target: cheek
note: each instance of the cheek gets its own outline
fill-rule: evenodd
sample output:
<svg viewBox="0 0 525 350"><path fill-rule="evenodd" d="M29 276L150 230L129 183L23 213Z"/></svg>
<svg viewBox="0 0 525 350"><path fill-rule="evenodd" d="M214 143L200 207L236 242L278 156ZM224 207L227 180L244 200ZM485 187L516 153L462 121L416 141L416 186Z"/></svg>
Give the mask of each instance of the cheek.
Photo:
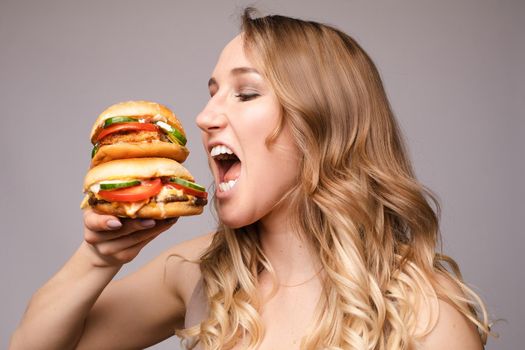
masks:
<svg viewBox="0 0 525 350"><path fill-rule="evenodd" d="M297 181L299 173L300 155L290 136L286 129L281 132L274 145L272 145L273 148L272 157L274 164L272 177L279 185L279 189L282 191L286 191L292 187Z"/></svg>
<svg viewBox="0 0 525 350"><path fill-rule="evenodd" d="M297 180L299 159L298 153L282 144L274 144L270 150L264 146L257 149L252 149L251 156L244 166L244 178L240 192L234 201L228 202L223 202L218 208L219 215L223 223L232 228L238 228L253 223L269 214L276 204L283 196L288 191L294 186Z"/></svg>
<svg viewBox="0 0 525 350"><path fill-rule="evenodd" d="M271 205L278 200L297 183L299 172L300 157L298 151L291 139L286 130L282 130L278 137L268 147L262 142L258 150L253 152L254 157L247 164L246 170L248 176L251 193L256 195L258 199L264 207Z"/></svg>

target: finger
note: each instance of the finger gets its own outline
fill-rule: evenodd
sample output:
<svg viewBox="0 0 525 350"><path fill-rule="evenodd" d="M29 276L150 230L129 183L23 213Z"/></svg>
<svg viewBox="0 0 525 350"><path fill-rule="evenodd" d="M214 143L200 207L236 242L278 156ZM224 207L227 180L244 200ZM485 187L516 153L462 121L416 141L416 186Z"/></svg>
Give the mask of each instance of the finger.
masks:
<svg viewBox="0 0 525 350"><path fill-rule="evenodd" d="M116 260L122 263L125 263L130 261L134 259L142 249L146 245L154 239L159 235L160 235L160 232L155 235L147 239L128 248L116 254L115 257Z"/></svg>
<svg viewBox="0 0 525 350"><path fill-rule="evenodd" d="M145 241L150 240L154 238L167 229L167 224L160 224L153 228L139 231L111 240L101 242L96 245L96 248L100 254L105 255L113 255L132 247Z"/></svg>
<svg viewBox="0 0 525 350"><path fill-rule="evenodd" d="M110 241L130 234L134 232L142 231L156 226L160 226L162 230L167 229L177 221L178 217L156 221L151 219L121 219L122 225L121 229L110 231L100 231L100 232L88 230L84 235L85 241L91 244L97 244L106 241Z"/></svg>
<svg viewBox="0 0 525 350"><path fill-rule="evenodd" d="M116 237L127 235L134 232L152 228L152 227L156 226L156 221L152 219L132 219L126 218L121 220L122 224L121 228L112 232L107 233Z"/></svg>
<svg viewBox="0 0 525 350"><path fill-rule="evenodd" d="M133 250L138 249L139 251L162 233L163 232L157 232L156 234L130 247L123 251L125 252L128 250Z"/></svg>
<svg viewBox="0 0 525 350"><path fill-rule="evenodd" d="M157 223L157 227L159 228L161 232L164 232L171 228L176 222L177 222L178 218L173 218L169 219L163 220Z"/></svg>
<svg viewBox="0 0 525 350"><path fill-rule="evenodd" d="M99 214L95 212L92 208L86 208L83 213L84 223L87 228L92 231L108 231L121 229L122 225L121 221L117 217L110 215Z"/></svg>
<svg viewBox="0 0 525 350"><path fill-rule="evenodd" d="M155 226L156 224L154 220L126 219L122 219L121 222L122 225L120 229L115 230L111 231L102 231L86 230L84 233L84 237L85 241L91 244L95 244L116 239L120 237L128 235L131 233L144 230Z"/></svg>
<svg viewBox="0 0 525 350"><path fill-rule="evenodd" d="M172 218L160 220L146 219L121 219L123 226L119 229L114 231L108 232L102 232L104 239L102 240L108 240L124 236L134 232L152 228L157 226L162 225L162 227L169 226L173 225L178 219L178 217Z"/></svg>
<svg viewBox="0 0 525 350"><path fill-rule="evenodd" d="M157 224L168 225L170 226L174 224L178 221L179 217L171 217L173 218L169 218L161 220L157 220Z"/></svg>

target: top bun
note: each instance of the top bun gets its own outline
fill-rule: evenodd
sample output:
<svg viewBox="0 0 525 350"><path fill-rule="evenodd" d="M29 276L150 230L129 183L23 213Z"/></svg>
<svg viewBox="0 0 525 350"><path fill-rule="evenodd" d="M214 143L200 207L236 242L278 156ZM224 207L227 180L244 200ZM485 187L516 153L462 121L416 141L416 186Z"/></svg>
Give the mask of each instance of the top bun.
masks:
<svg viewBox="0 0 525 350"><path fill-rule="evenodd" d="M85 177L83 186L86 193L90 186L101 181L135 179L146 179L158 177L170 176L179 177L193 182L194 179L188 170L176 161L166 158L130 158L126 159L114 160L99 165L89 170Z"/></svg>
<svg viewBox="0 0 525 350"><path fill-rule="evenodd" d="M90 136L91 141L94 145L97 136L103 127L105 120L117 116L135 117L144 116L152 116L159 115L165 118L167 123L179 130L185 137L186 135L182 126L182 125L174 113L170 109L163 105L154 102L146 101L128 101L112 105L101 113L94 124Z"/></svg>

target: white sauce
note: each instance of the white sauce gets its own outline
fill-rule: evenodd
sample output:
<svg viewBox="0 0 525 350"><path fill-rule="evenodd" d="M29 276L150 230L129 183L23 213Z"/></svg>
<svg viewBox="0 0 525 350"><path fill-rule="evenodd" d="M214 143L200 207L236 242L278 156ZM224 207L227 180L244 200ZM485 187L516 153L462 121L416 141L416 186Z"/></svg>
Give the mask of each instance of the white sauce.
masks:
<svg viewBox="0 0 525 350"><path fill-rule="evenodd" d="M173 130L173 128L168 124L162 121L158 121L156 124L164 130L168 132L174 131Z"/></svg>
<svg viewBox="0 0 525 350"><path fill-rule="evenodd" d="M91 192L95 193L95 195L96 193L97 195L100 190L100 185L101 184L98 183L94 184L89 188Z"/></svg>

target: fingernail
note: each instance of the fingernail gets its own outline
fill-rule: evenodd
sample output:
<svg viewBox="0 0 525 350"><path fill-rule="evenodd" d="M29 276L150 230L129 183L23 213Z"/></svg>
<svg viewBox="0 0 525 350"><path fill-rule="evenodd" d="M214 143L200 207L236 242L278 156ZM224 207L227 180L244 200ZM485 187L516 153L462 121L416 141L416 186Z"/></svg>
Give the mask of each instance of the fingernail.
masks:
<svg viewBox="0 0 525 350"><path fill-rule="evenodd" d="M141 220L140 223L141 226L147 228L155 226L155 220L149 219L145 219L147 220Z"/></svg>
<svg viewBox="0 0 525 350"><path fill-rule="evenodd" d="M122 227L122 223L118 220L113 219L106 221L107 226L111 229L117 229L121 227Z"/></svg>

